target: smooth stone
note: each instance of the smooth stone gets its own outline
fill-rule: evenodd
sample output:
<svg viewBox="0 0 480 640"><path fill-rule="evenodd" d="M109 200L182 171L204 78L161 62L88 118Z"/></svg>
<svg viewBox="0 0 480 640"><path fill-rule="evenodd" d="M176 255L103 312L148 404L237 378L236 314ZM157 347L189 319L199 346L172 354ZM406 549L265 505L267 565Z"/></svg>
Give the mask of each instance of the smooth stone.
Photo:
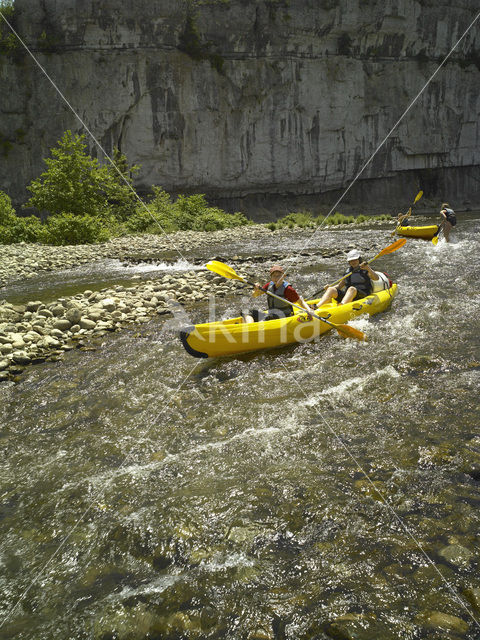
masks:
<svg viewBox="0 0 480 640"><path fill-rule="evenodd" d="M44 309L40 309L36 314L45 318L49 318L53 317L53 313L49 310L45 308Z"/></svg>
<svg viewBox="0 0 480 640"><path fill-rule="evenodd" d="M83 310L80 307L76 306L70 306L72 307L68 308L65 314L65 318L73 325L77 325L81 318L83 314Z"/></svg>
<svg viewBox="0 0 480 640"><path fill-rule="evenodd" d="M40 301L29 301L26 306L26 310L29 312L34 312L39 310L43 305L44 304Z"/></svg>
<svg viewBox="0 0 480 640"><path fill-rule="evenodd" d="M25 351L19 351L13 353L13 359L16 364L25 365L29 364L31 360L30 355L29 357Z"/></svg>
<svg viewBox="0 0 480 640"><path fill-rule="evenodd" d="M8 368L10 363L11 362L7 359L4 359L0 360L0 371L2 371Z"/></svg>
<svg viewBox="0 0 480 640"><path fill-rule="evenodd" d="M80 320L80 325L81 329L89 330L93 330L96 326L96 322L90 319L83 317Z"/></svg>
<svg viewBox="0 0 480 640"><path fill-rule="evenodd" d="M59 317L63 316L65 312L65 307L64 309L63 305L55 305L51 310L51 311L55 317Z"/></svg>
<svg viewBox="0 0 480 640"><path fill-rule="evenodd" d="M466 589L464 593L466 598L470 602L472 606L478 614L480 611L480 588L469 588L471 589Z"/></svg>
<svg viewBox="0 0 480 640"><path fill-rule="evenodd" d="M443 612L434 611L432 612L424 612L417 617L416 621L422 623L423 625L448 631L452 631L462 633L466 633L468 630L468 625L465 621L458 617L453 615L443 613Z"/></svg>
<svg viewBox="0 0 480 640"><path fill-rule="evenodd" d="M70 321L65 318L61 318L61 319L56 320L53 325L54 329L65 332L69 330L71 326L72 326Z"/></svg>
<svg viewBox="0 0 480 640"><path fill-rule="evenodd" d="M443 558L449 563L456 566L468 566L474 554L469 550L461 545L457 544L453 544L443 548L439 551L439 555Z"/></svg>
<svg viewBox="0 0 480 640"><path fill-rule="evenodd" d="M106 310L110 312L115 310L116 308L116 304L115 300L112 299L114 298L104 298L104 299L100 301L101 306Z"/></svg>

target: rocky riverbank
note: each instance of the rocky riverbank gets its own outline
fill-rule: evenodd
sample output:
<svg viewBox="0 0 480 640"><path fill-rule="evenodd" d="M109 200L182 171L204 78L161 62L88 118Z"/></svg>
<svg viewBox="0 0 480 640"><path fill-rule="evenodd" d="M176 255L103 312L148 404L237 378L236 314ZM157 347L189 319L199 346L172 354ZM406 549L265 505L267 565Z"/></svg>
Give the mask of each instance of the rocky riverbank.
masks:
<svg viewBox="0 0 480 640"><path fill-rule="evenodd" d="M144 281L131 287L117 286L97 292L87 290L72 297L60 298L46 305L39 301L31 301L23 305L14 305L7 302L0 303L0 381L5 381L22 373L26 366L47 360L58 360L65 352L75 348L85 347L90 339L136 324L147 322L153 315L170 313L177 301L187 308L211 294L221 297L236 289L237 283L225 280L209 272L190 272L184 274L168 275L152 281Z"/></svg>
<svg viewBox="0 0 480 640"><path fill-rule="evenodd" d="M263 225L253 225L246 227L229 229L213 232L182 231L166 235L141 235L115 238L106 243L95 245L63 246L59 247L47 245L21 243L12 245L1 246L0 271L0 288L11 282L27 278L32 278L42 272L66 269L107 258L116 259L126 262L136 262L143 260L161 259L161 254L167 252L175 252L175 259L181 256L186 258L191 251L201 246L207 246L211 244L228 243L238 238L240 232L243 238L259 238L273 233Z"/></svg>
<svg viewBox="0 0 480 640"><path fill-rule="evenodd" d="M178 273L174 272L151 280L140 280L129 286L118 285L98 291L88 289L73 296L65 296L46 303L38 300L30 300L23 304L13 304L0 298L0 382L14 378L22 373L28 365L50 360L58 360L65 352L75 348L86 348L90 339L139 323L147 322L154 315L171 313L177 302L189 309L210 295L222 297L235 291L241 284L236 281L227 280L208 271L190 271ZM262 243L262 237L271 236L272 231L260 224L241 228L213 232L179 232L165 236L147 235L118 238L101 245L93 245L57 247L25 244L3 246L0 264L0 286L35 277L43 272L66 269L108 258L117 259L128 264L144 261L165 261L165 253L174 254L173 261L180 256L191 262L194 250L211 246L227 247L237 241L240 233L243 240L254 238ZM248 273L249 263L285 259L285 255L270 254L266 256L235 256L234 260ZM327 258L344 253L344 249L329 249L317 247L300 252L302 256L316 255ZM272 233L285 234L291 231L283 229Z"/></svg>

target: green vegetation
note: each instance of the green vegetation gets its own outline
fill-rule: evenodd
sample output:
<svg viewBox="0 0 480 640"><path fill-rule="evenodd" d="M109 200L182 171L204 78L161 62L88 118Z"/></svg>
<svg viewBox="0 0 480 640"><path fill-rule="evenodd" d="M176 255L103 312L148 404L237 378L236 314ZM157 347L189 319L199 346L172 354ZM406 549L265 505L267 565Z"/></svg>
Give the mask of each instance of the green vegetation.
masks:
<svg viewBox="0 0 480 640"><path fill-rule="evenodd" d="M209 207L204 195L198 194L190 196L180 195L176 201L172 202L170 195L159 187L153 186L153 197L146 208L142 205L138 206L135 214L126 223L127 231L140 233L144 232L153 233L170 232L180 230L210 231L246 225L252 223L241 213L230 214L220 209L213 207Z"/></svg>
<svg viewBox="0 0 480 640"><path fill-rule="evenodd" d="M4 54L8 55L16 50L19 44L15 35L10 30L8 26L2 18L0 18L0 55ZM0 14L4 16L11 23L14 13L13 0L0 0Z"/></svg>
<svg viewBox="0 0 480 640"><path fill-rule="evenodd" d="M179 43L178 48L195 60L199 61L204 60L208 60L212 66L219 73L223 73L224 58L218 53L211 50L213 45L212 41L204 42L201 41L200 35L193 15L189 12L187 15L184 29L179 38Z"/></svg>
<svg viewBox="0 0 480 640"><path fill-rule="evenodd" d="M46 159L47 170L27 187L32 194L26 205L46 214L46 220L42 223L37 216L18 217L7 194L0 192L0 244L9 244L24 241L59 245L103 242L113 236L131 233L159 233L181 230L211 231L250 224L249 220L241 213L230 214L218 208L209 206L203 194L187 196L181 195L173 202L169 194L159 187L153 187L153 196L147 207L139 198L133 188L133 177L139 170L139 166L129 166L125 155L115 149L113 155L113 164L103 165L87 154L83 136L66 131L55 147L51 149L51 158ZM16 136L21 137L22 131L17 129Z"/></svg>
<svg viewBox="0 0 480 640"><path fill-rule="evenodd" d="M288 228L292 229L296 227L305 228L312 228L323 225L360 224L364 222L390 220L392 216L384 214L373 216L360 215L356 217L352 215L346 216L338 212L327 217L322 215L315 216L309 211L303 212L291 213L281 218L276 222L268 223L267 227L273 231L277 229Z"/></svg>

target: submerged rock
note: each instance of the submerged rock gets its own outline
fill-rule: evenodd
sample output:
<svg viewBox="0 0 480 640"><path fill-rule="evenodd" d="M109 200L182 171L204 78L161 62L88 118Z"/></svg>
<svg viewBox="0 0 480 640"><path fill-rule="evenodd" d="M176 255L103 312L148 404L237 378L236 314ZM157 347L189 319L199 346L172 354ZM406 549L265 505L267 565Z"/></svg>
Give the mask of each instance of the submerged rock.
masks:
<svg viewBox="0 0 480 640"><path fill-rule="evenodd" d="M468 630L468 624L460 618L456 616L437 611L428 611L421 614L416 618L416 622L422 626L449 631L465 634Z"/></svg>

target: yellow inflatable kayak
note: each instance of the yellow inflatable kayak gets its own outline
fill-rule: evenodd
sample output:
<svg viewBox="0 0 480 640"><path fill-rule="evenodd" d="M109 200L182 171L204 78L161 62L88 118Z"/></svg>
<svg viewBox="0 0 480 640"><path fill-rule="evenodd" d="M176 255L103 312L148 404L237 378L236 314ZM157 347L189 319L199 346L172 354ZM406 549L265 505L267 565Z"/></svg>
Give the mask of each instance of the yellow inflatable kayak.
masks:
<svg viewBox="0 0 480 640"><path fill-rule="evenodd" d="M437 225L432 225L428 226L422 226L418 227L410 226L403 226L397 227L396 232L398 235L403 236L415 238L420 238L428 240L431 240L437 232L440 226Z"/></svg>
<svg viewBox="0 0 480 640"><path fill-rule="evenodd" d="M242 317L185 327L180 333L180 339L188 354L198 358L216 357L279 347L295 343L307 342L331 330L331 325L314 318L310 319L306 313L295 310L295 314L287 318L251 323L244 323ZM343 324L360 315L366 313L373 315L388 309L397 292L397 285L393 284L390 288L345 305L339 305L334 301L318 309L315 313L335 324ZM313 304L319 300L311 300L308 304Z"/></svg>

